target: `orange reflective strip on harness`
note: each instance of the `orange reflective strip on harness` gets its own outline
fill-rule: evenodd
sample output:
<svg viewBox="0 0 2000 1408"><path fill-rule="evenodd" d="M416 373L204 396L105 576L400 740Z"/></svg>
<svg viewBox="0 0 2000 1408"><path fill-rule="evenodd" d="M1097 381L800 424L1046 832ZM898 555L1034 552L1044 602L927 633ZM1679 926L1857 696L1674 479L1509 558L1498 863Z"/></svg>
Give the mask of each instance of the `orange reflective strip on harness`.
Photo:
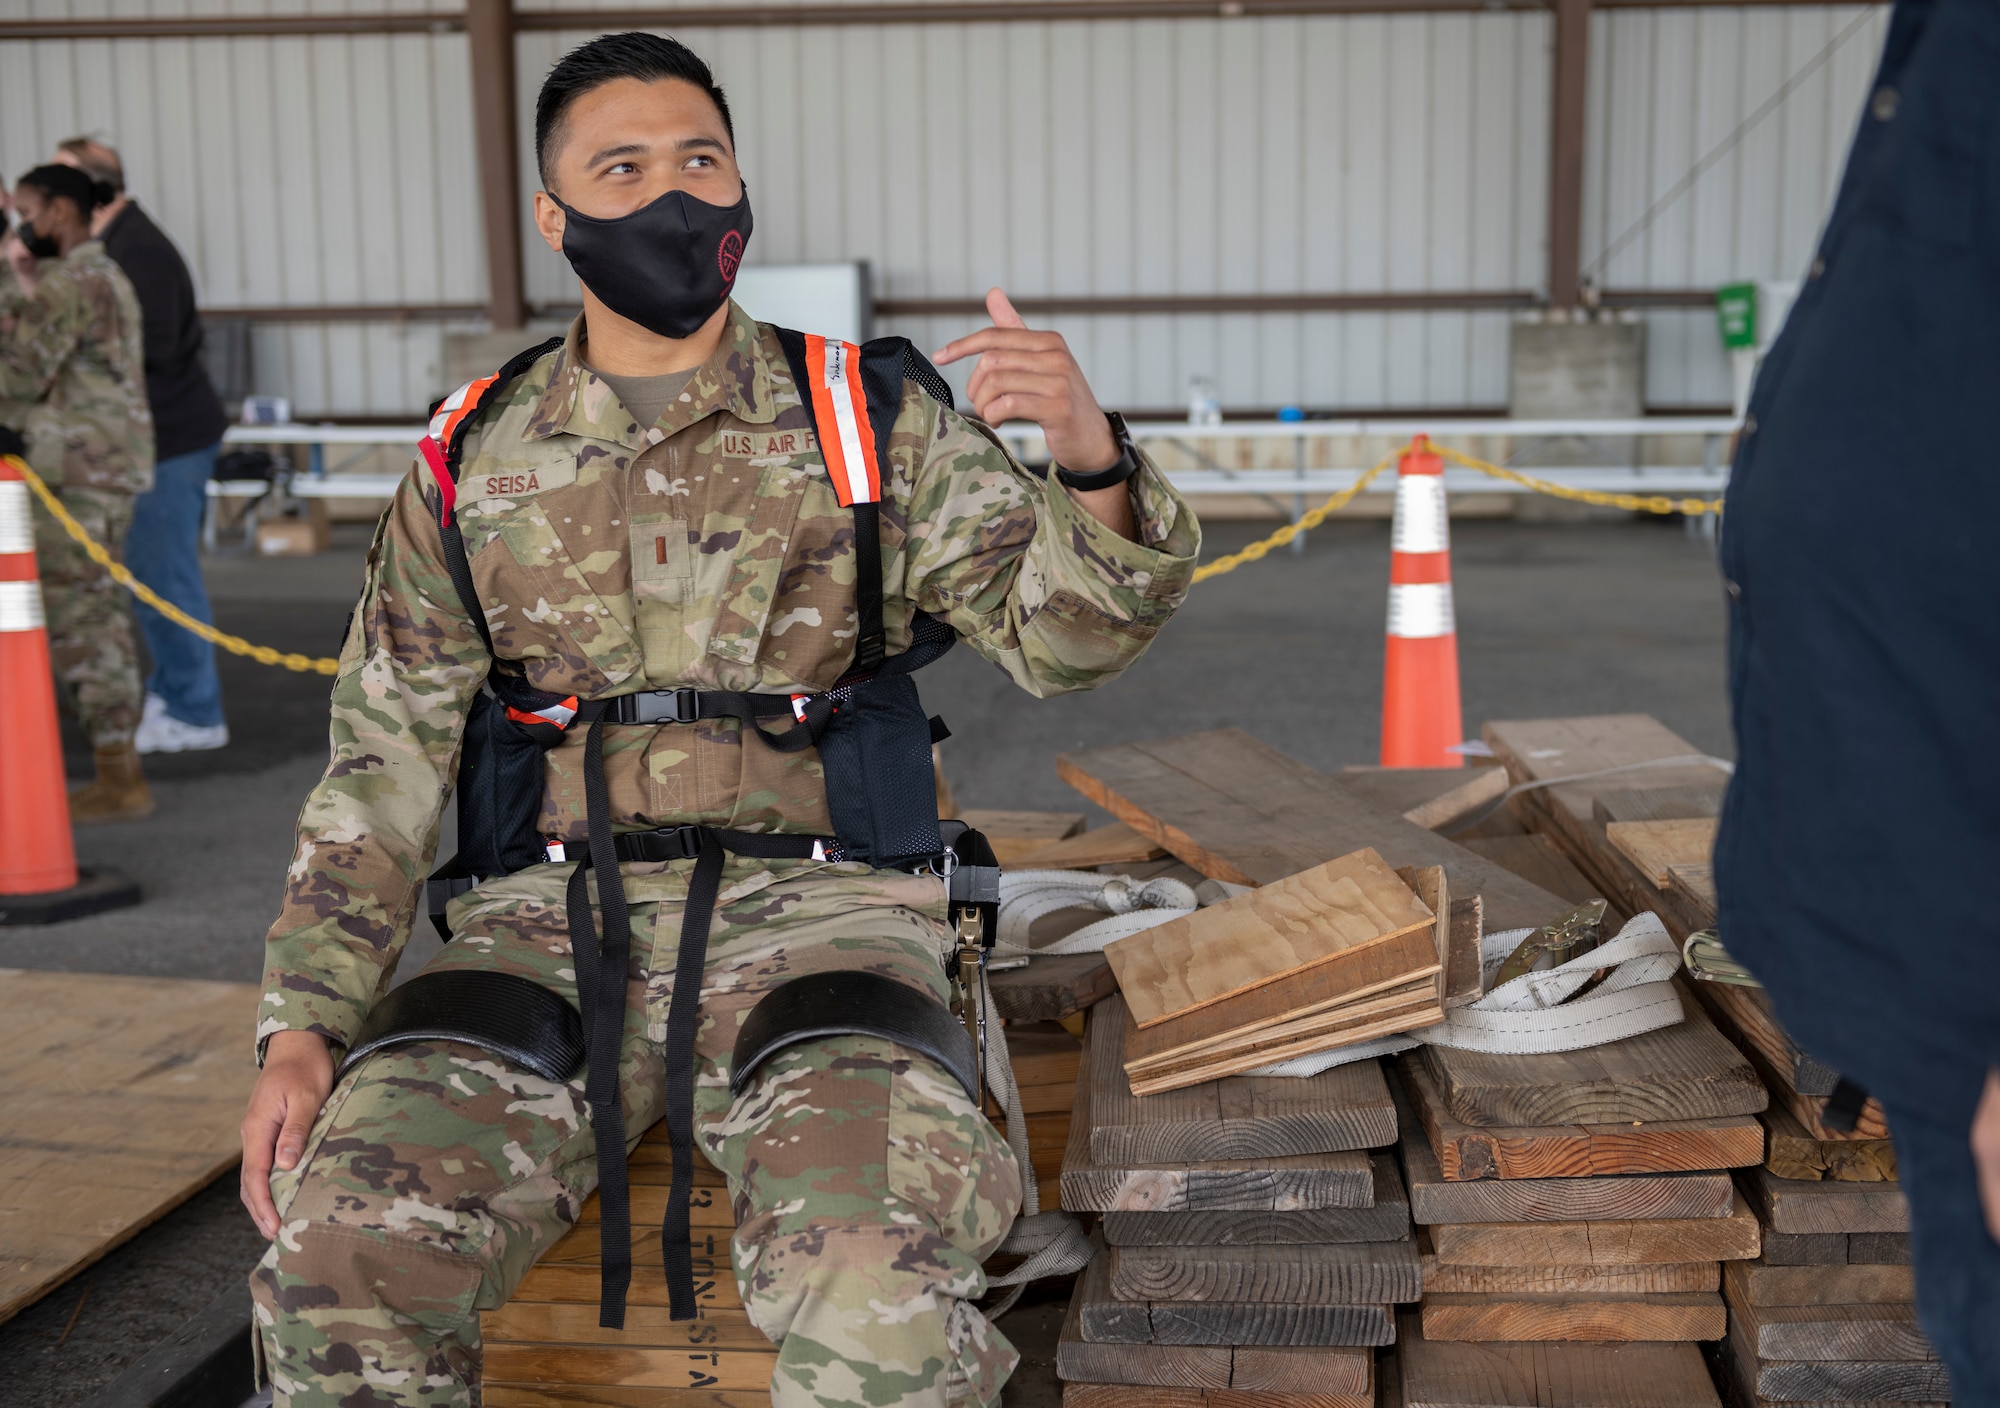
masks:
<svg viewBox="0 0 2000 1408"><path fill-rule="evenodd" d="M816 421L821 428L820 447L841 506L880 502L882 495L878 453L860 376L860 347L814 335L804 336L811 394ZM830 424L837 433L824 433Z"/></svg>
<svg viewBox="0 0 2000 1408"><path fill-rule="evenodd" d="M539 711L530 712L509 706L505 710L507 718L524 725L551 724L560 729L566 729L576 716L578 707L578 697L571 696L560 703Z"/></svg>

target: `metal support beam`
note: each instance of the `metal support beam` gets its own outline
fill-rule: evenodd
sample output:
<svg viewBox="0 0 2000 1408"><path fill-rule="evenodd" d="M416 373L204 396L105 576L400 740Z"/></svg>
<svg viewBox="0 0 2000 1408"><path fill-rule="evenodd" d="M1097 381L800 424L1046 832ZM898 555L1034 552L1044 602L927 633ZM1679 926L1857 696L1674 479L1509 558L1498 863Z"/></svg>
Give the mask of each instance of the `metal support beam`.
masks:
<svg viewBox="0 0 2000 1408"><path fill-rule="evenodd" d="M1553 309L1570 310L1579 306L1581 293L1582 198L1589 48L1588 33L1591 0L1554 0L1555 19L1548 233L1548 301Z"/></svg>
<svg viewBox="0 0 2000 1408"><path fill-rule="evenodd" d="M465 16L473 90L474 129L488 267L490 320L494 330L516 330L525 326L526 310L523 284L515 97L515 19L512 0L468 0Z"/></svg>

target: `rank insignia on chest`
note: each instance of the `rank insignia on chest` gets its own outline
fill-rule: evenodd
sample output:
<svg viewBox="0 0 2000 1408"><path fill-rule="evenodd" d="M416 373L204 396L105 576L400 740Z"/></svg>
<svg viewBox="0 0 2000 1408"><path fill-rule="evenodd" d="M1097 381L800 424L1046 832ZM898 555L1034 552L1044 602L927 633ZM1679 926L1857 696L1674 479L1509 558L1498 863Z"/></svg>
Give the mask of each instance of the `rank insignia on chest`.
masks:
<svg viewBox="0 0 2000 1408"><path fill-rule="evenodd" d="M812 430L737 430L723 432L716 451L725 458L774 459L816 452L817 440Z"/></svg>

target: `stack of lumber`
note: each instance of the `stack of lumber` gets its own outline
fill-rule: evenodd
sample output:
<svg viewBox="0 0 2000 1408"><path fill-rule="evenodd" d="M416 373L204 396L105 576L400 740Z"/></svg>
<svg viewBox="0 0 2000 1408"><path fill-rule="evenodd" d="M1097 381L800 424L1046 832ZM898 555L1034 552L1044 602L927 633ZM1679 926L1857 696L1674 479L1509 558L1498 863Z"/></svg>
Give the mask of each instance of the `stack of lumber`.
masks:
<svg viewBox="0 0 2000 1408"><path fill-rule="evenodd" d="M1739 1408L1776 1408L1795 1403L1944 1403L1951 1397L1946 1372L1916 1322L1909 1260L1908 1209L1898 1186L1893 1183L1784 1179L1764 1166L1741 1175L1742 1188L1765 1228L1763 1253L1757 1260L1729 1267L1723 1288L1729 1311L1729 1333L1712 1355L1724 1394Z"/></svg>
<svg viewBox="0 0 2000 1408"><path fill-rule="evenodd" d="M1135 1093L1142 1096L1182 1088L1277 1062L1435 1023L1444 1017L1449 906L1445 873L1435 865L1400 876L1373 850L1365 848L1110 944L1105 950L1136 1027L1123 1063ZM1470 933L1454 967L1461 981L1478 982L1477 934Z"/></svg>
<svg viewBox="0 0 2000 1408"><path fill-rule="evenodd" d="M1677 940L1716 923L1715 895L1709 859L1727 774L1709 765L1636 766L1700 753L1698 749L1647 715L1618 715L1488 723L1482 734L1516 782L1559 781L1555 785L1520 794L1513 803L1528 824L1559 847L1615 907L1627 913L1655 911ZM1800 1051L1778 1023L1762 990L1701 981L1687 985L1725 1034L1749 1056L1773 1097L1765 1118L1769 1131L1768 1168L1786 1178L1884 1182L1896 1178L1894 1153L1879 1103L1868 1101L1852 1129L1835 1128L1824 1120L1836 1075ZM1561 785L1565 775L1626 767L1624 772Z"/></svg>
<svg viewBox="0 0 2000 1408"><path fill-rule="evenodd" d="M1396 1114L1380 1065L1370 1059L1302 1080L1235 1075L1144 1098L1134 1094L1123 1064L1137 1030L1123 999L1114 997L1091 1009L1062 1186L1064 1208L1100 1214L1102 1249L1080 1279L1059 1346L1057 1366L1069 1408L1158 1408L1162 1388L1243 1408L1363 1408L1373 1402L1373 1347L1393 1342L1395 1305L1418 1299L1421 1270L1394 1156Z"/></svg>

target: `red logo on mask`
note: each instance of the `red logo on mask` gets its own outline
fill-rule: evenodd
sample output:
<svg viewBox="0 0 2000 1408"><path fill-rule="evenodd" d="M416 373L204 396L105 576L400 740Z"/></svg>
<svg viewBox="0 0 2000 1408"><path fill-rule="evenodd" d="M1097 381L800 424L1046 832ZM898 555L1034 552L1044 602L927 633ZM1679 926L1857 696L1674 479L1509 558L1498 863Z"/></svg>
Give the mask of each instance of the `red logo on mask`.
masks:
<svg viewBox="0 0 2000 1408"><path fill-rule="evenodd" d="M740 232L729 230L720 241L717 258L719 270L726 283L733 283L743 254L744 242Z"/></svg>

